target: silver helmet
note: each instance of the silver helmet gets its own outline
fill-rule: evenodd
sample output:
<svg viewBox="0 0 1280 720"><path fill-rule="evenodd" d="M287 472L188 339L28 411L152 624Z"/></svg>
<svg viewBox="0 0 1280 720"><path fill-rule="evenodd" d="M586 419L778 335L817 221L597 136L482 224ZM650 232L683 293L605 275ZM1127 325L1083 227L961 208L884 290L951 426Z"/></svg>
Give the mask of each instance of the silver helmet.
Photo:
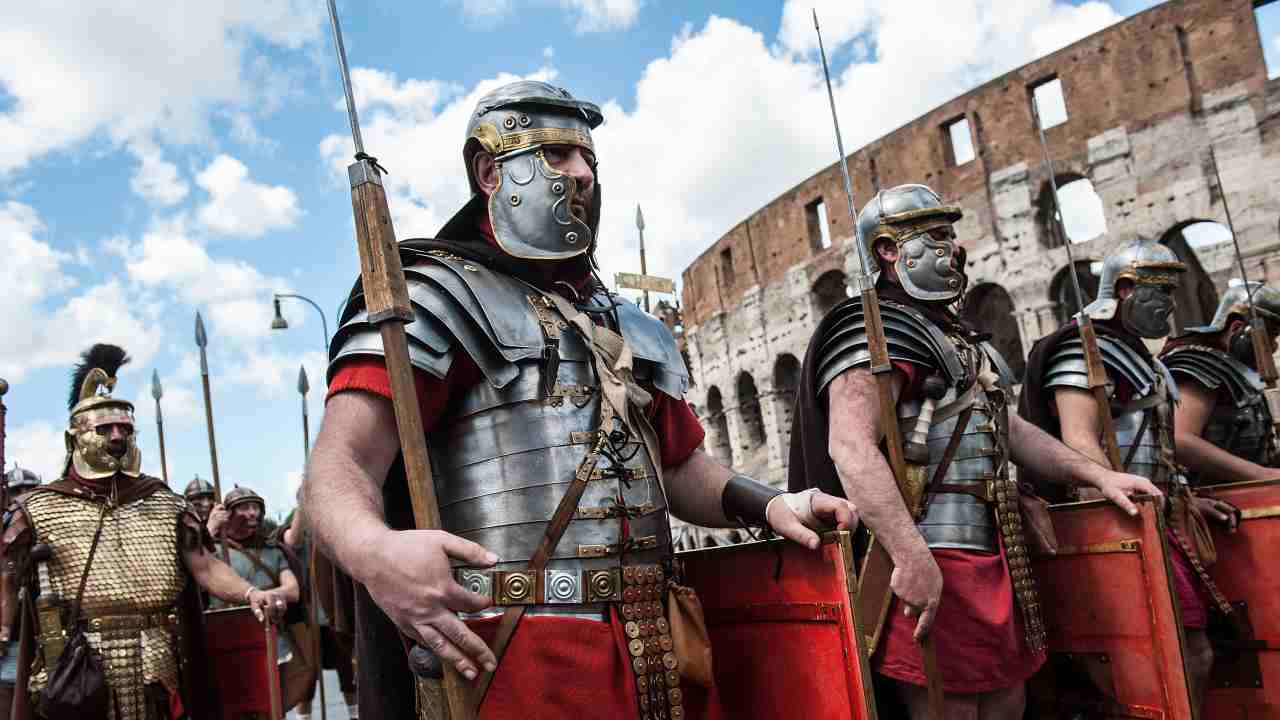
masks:
<svg viewBox="0 0 1280 720"><path fill-rule="evenodd" d="M1254 307L1267 324L1280 324L1280 290L1256 281L1248 283L1248 293L1243 281L1239 279L1232 279L1226 292L1222 295L1215 313L1209 324L1187 329L1191 333L1207 334L1219 332L1226 328L1233 316L1247 322L1250 317L1250 295L1251 293Z"/></svg>
<svg viewBox="0 0 1280 720"><path fill-rule="evenodd" d="M880 191L862 210L858 218L859 232L869 252L873 254L877 241L886 239L894 243L898 250L898 259L895 264L896 273L904 290L913 297L927 302L949 302L958 299L965 290L966 279L964 273L965 251L956 241L952 225L964 215L958 206L944 205L939 195L927 186L918 184L907 184ZM944 230L950 240L938 238L938 230Z"/></svg>
<svg viewBox="0 0 1280 720"><path fill-rule="evenodd" d="M211 483L201 478L197 475L184 489L184 496L188 499L204 495L209 495L211 496L215 494L215 488Z"/></svg>
<svg viewBox="0 0 1280 720"><path fill-rule="evenodd" d="M1098 298L1083 309L1086 314L1096 320L1109 320L1119 315L1124 328L1141 337L1153 339L1167 336L1172 328L1169 318L1174 308L1173 293L1180 281L1180 274L1186 271L1187 267L1170 248L1154 240L1139 237L1122 245L1107 256L1102 262ZM1122 281L1133 282L1135 291L1122 301L1118 295L1117 286Z"/></svg>
<svg viewBox="0 0 1280 720"><path fill-rule="evenodd" d="M42 482L41 477L31 470L16 466L4 476L5 478L8 490L12 492L22 492L39 486Z"/></svg>
<svg viewBox="0 0 1280 720"><path fill-rule="evenodd" d="M572 211L573 198L578 189L575 179L554 169L543 155L544 145L572 145L588 152L594 174L595 168L591 130L603 123L603 117L597 105L573 98L568 91L543 82L526 80L507 84L481 97L468 122L463 153L474 202L483 195L472 166L472 159L480 150L494 155L500 182L487 201L487 209L496 242L504 253L517 258L535 260L564 260L592 251L599 222L599 186L597 182L591 206L585 210L586 217L580 217Z"/></svg>

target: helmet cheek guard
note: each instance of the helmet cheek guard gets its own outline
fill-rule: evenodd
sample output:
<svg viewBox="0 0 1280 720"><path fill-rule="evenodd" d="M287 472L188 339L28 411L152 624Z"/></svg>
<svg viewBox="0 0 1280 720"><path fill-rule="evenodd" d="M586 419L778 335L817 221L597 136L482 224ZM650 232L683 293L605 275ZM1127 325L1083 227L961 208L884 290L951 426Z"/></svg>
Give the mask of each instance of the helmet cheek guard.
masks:
<svg viewBox="0 0 1280 720"><path fill-rule="evenodd" d="M954 240L953 224L963 216L961 208L943 204L939 195L925 185L908 184L880 191L858 216L858 232L872 251L881 240L892 241L899 252L894 268L903 290L912 297L925 302L953 302L959 299L965 290L967 279L964 273L965 251ZM934 235L936 230L945 230L946 240Z"/></svg>
<svg viewBox="0 0 1280 720"><path fill-rule="evenodd" d="M511 159L498 159L499 185L490 196L487 204L496 242L505 253L516 258L536 260L560 260L575 257L589 251L594 241L593 227L587 224L588 218L580 218L572 213L572 202L578 191L575 179L552 168L541 149L522 152Z"/></svg>

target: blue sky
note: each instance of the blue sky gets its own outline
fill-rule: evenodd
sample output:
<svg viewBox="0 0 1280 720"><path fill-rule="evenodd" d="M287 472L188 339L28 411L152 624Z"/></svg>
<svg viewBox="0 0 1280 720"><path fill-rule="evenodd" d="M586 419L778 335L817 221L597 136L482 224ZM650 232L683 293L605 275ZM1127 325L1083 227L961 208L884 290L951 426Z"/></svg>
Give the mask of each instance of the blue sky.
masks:
<svg viewBox="0 0 1280 720"><path fill-rule="evenodd" d="M119 392L137 402L145 469L159 475L149 378L154 368L162 378L170 482L177 487L210 473L192 325L197 308L208 322L216 424L224 488L244 483L267 495L273 511L286 509L303 465L296 378L302 364L310 375L312 431L320 424L324 367L319 319L307 304L285 300L289 331L269 331L272 290L305 294L333 315L358 270L344 170L349 139L322 0L76 2L67 0L0 7L0 192L0 376L10 380L8 458L50 476L61 464L67 376L78 352L97 340L120 342L136 356ZM608 121L596 134L605 211L601 237L604 274L635 269L634 206L643 205L651 272L673 277L731 225L834 159L828 118L808 15L811 3L675 2L668 0L447 0L440 2L339 2L368 146L391 171L388 187L400 237L431 235L466 197L459 152L464 118L478 95L515 76L547 78L603 105ZM855 148L972 86L1153 4L1149 2L955 0L921 3L843 0L819 2L847 144Z"/></svg>

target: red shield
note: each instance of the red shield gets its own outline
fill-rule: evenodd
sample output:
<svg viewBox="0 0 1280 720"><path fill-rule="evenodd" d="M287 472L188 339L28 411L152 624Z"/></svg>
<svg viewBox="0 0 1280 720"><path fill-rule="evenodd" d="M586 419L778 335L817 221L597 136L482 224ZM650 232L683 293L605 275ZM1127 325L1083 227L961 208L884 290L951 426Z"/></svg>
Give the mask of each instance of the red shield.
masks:
<svg viewBox="0 0 1280 720"><path fill-rule="evenodd" d="M1116 717L1192 719L1192 713L1182 660L1182 630L1175 607L1166 556L1165 527L1159 511L1150 500L1139 502L1140 515L1132 519L1104 500L1053 506L1051 512L1060 547L1057 555L1038 557L1033 565L1048 636L1049 660L1031 684L1031 700L1036 718Z"/></svg>
<svg viewBox="0 0 1280 720"><path fill-rule="evenodd" d="M248 606L205 612L205 640L209 661L212 687L216 688L220 708L215 716L221 720L243 720L247 718L278 720L283 714L276 648L277 630L273 625L259 623Z"/></svg>
<svg viewBox="0 0 1280 720"><path fill-rule="evenodd" d="M696 589L704 608L712 646L715 680L727 717L750 719L790 717L859 720L876 718L863 632L854 615L851 591L854 576L849 533L827 533L818 552L781 540L679 553L686 582Z"/></svg>
<svg viewBox="0 0 1280 720"><path fill-rule="evenodd" d="M1234 608L1237 621L1221 628L1212 623L1209 630L1215 654L1204 710L1205 718L1280 718L1280 568L1277 564L1277 552L1280 548L1280 481L1273 480L1204 487L1196 493L1230 502L1242 510L1242 521L1236 534L1228 534L1216 523L1212 523L1218 560L1209 572Z"/></svg>

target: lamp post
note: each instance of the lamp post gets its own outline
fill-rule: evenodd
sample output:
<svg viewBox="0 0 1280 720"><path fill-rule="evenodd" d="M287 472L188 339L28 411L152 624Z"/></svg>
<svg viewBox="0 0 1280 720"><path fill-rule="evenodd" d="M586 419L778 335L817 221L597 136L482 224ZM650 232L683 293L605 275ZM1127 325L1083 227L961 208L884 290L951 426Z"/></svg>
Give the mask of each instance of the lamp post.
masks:
<svg viewBox="0 0 1280 720"><path fill-rule="evenodd" d="M271 329L276 330L288 329L289 326L281 311L280 298L292 298L301 300L311 305L320 315L322 322L322 326L324 345L327 359L329 347L329 334L327 328L327 317L319 305L307 297L301 295L273 293L274 316L271 323Z"/></svg>

